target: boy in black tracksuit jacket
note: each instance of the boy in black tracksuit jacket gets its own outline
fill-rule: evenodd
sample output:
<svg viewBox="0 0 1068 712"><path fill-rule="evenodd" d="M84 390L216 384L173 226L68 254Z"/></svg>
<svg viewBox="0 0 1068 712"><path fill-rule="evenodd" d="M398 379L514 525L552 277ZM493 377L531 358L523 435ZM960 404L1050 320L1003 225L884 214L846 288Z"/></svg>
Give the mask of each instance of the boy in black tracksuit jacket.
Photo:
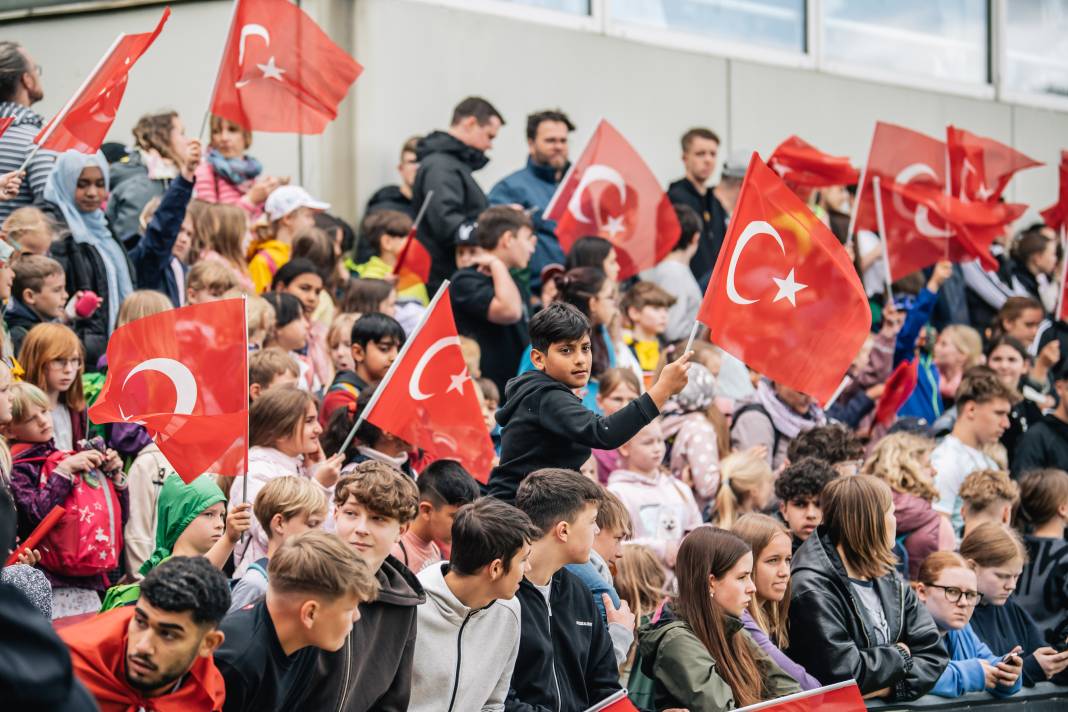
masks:
<svg viewBox="0 0 1068 712"><path fill-rule="evenodd" d="M587 386L592 365L589 320L571 304L556 302L538 312L530 321L531 358L536 369L510 380L507 385L505 404L495 415L502 428L501 463L491 471L486 494L513 503L519 485L530 472L553 466L577 471L590 458L592 448L615 449L628 441L657 416L667 400L685 387L690 353L664 367L658 380L646 393L611 416L603 418L586 408L573 390Z"/></svg>
<svg viewBox="0 0 1068 712"><path fill-rule="evenodd" d="M595 520L604 489L577 472L552 467L533 473L520 485L516 500L517 507L526 513L542 536L531 544L530 567L516 592L522 608L520 644L505 706L506 712L544 712L548 710L580 712L620 690L618 670L606 624L597 610L587 587L564 567L568 564L587 562L597 528Z"/></svg>

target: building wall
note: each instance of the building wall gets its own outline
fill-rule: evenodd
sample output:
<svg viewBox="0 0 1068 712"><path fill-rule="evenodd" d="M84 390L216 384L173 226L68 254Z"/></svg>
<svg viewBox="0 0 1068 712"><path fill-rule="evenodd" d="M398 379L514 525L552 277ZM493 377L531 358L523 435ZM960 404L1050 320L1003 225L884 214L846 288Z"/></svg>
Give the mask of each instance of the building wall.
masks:
<svg viewBox="0 0 1068 712"><path fill-rule="evenodd" d="M380 185L394 181L399 147L408 136L446 126L455 102L472 93L491 99L507 120L486 167L477 176L486 188L525 162L525 115L534 110L560 106L579 126L573 137L573 156L578 153L600 117L608 119L627 136L665 183L680 174L678 138L690 126L706 125L721 133L724 157L733 149L757 149L765 156L791 132L830 152L846 155L862 164L875 120L897 122L939 137L949 122L1004 141L1049 164L1021 174L1010 187L1010 197L1042 207L1055 200L1057 151L1068 142L1068 114L698 53L409 0L304 0L303 5L340 45L350 50L366 69L324 136L304 138L304 183L350 219L359 217L368 196ZM161 108L177 108L192 134L198 130L210 97L219 55L229 22L230 1L210 0L175 4L169 26L135 69L110 139L127 141L136 116ZM46 99L38 108L46 115L58 110L119 31L147 31L162 10L157 6L0 24L0 38L16 38L45 68ZM296 136L258 133L252 150L274 174L299 176Z"/></svg>

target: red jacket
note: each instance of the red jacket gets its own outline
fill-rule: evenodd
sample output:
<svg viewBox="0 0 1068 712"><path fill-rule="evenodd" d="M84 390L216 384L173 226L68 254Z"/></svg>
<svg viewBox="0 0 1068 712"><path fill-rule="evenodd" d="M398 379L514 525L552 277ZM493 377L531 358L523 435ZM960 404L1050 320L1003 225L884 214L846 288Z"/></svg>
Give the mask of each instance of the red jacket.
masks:
<svg viewBox="0 0 1068 712"><path fill-rule="evenodd" d="M128 625L135 612L135 606L117 608L61 630L59 634L70 650L74 672L96 700L102 712L135 712L142 708L156 712L186 712L190 710L221 712L225 698L225 686L223 678L210 657L197 657L177 691L162 696L146 698L127 684L124 671Z"/></svg>

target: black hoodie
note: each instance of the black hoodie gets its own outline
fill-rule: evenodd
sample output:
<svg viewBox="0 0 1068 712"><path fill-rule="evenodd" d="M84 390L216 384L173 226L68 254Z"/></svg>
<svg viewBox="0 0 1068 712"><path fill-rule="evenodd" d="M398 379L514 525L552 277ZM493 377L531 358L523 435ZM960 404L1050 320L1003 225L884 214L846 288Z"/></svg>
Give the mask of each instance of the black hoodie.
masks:
<svg viewBox="0 0 1068 712"><path fill-rule="evenodd" d="M538 370L525 372L507 383L505 405L496 412L496 420L503 427L500 463L491 473L487 487L487 494L512 503L522 479L536 470L551 467L578 470L590 457L592 448L609 450L617 448L628 441L659 414L658 408L647 393L609 417L602 417L585 407L580 399L564 384Z"/></svg>
<svg viewBox="0 0 1068 712"><path fill-rule="evenodd" d="M579 711L594 705L620 689L618 671L607 627L597 610L589 591L579 578L562 568L552 576L548 605L542 592L524 577L516 595L521 605L521 638L505 709L509 712Z"/></svg>
<svg viewBox="0 0 1068 712"><path fill-rule="evenodd" d="M460 226L473 226L479 214L489 205L486 196L471 174L488 164L488 159L483 152L468 145L446 132L434 131L417 143L416 152L420 166L413 185L412 208L418 213L429 191L434 193L418 231L418 238L430 254L432 262L428 290L432 295L442 282L456 271L455 256L455 241Z"/></svg>
<svg viewBox="0 0 1068 712"><path fill-rule="evenodd" d="M1068 462L1068 424L1053 413L1048 413L1038 422L1031 426L1018 442L1014 455L1012 469L1014 476L1018 477L1023 473L1033 469L1040 469L1050 467L1065 467Z"/></svg>
<svg viewBox="0 0 1068 712"><path fill-rule="evenodd" d="M790 646L786 653L825 685L855 678L863 695L890 687L889 701L907 701L916 699L931 690L950 661L935 623L910 587L893 572L873 580L874 590L881 602L891 640L888 644L873 644L874 634L854 595L843 564L824 527L820 527L798 550L793 559L789 616ZM905 659L896 644L905 643L912 656L912 669L907 671Z"/></svg>
<svg viewBox="0 0 1068 712"><path fill-rule="evenodd" d="M341 649L335 652L320 651L315 671L308 681L309 697L302 708L324 712L402 712L408 708L417 625L417 607L425 602L425 594L415 575L396 558L388 556L376 574L380 589L375 602L360 604L360 617Z"/></svg>

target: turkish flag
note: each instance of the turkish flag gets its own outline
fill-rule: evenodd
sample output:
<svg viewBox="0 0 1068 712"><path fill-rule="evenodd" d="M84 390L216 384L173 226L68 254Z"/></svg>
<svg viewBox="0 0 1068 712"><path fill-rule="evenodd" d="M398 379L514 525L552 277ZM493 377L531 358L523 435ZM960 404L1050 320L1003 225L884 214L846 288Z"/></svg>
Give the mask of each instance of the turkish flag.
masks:
<svg viewBox="0 0 1068 712"><path fill-rule="evenodd" d="M997 202L1012 176L1018 171L1043 164L995 140L977 135L951 125L947 127L947 138L946 142L950 176L951 194L964 202Z"/></svg>
<svg viewBox="0 0 1068 712"><path fill-rule="evenodd" d="M155 29L150 32L130 35L121 34L80 88L57 115L45 126L34 140L41 148L59 152L74 150L83 153L97 153L114 121L126 88L130 69L155 41L170 15L170 9L166 7Z"/></svg>
<svg viewBox="0 0 1068 712"><path fill-rule="evenodd" d="M217 78L211 112L249 130L318 134L337 116L338 106L364 68L333 42L309 16L288 0L236 0L233 20Z"/></svg>
<svg viewBox="0 0 1068 712"><path fill-rule="evenodd" d="M456 459L481 483L487 482L495 453L474 388L478 388L469 375L461 350L446 282L431 301L420 324L407 340L400 353L376 390L363 415L367 421L425 451L431 461L439 459Z"/></svg>
<svg viewBox="0 0 1068 712"><path fill-rule="evenodd" d="M697 318L709 328L711 341L776 382L808 394L825 403L834 392L871 329L871 314L866 295L854 266L842 245L812 212L754 152L718 260ZM755 238L762 242L756 249L746 249Z"/></svg>
<svg viewBox="0 0 1068 712"><path fill-rule="evenodd" d="M580 237L598 235L614 243L620 267L620 280L625 280L643 270L654 266L666 256L678 241L681 229L673 206L652 172L634 149L620 133L606 121L602 120L577 162L571 167L546 209L544 217L557 223L555 233L565 253Z"/></svg>
<svg viewBox="0 0 1068 712"><path fill-rule="evenodd" d="M833 156L825 153L796 136L791 136L780 144L769 157L768 164L788 185L810 188L824 187L836 185L851 185L858 182L859 176L857 169L852 166L848 157Z"/></svg>
<svg viewBox="0 0 1068 712"><path fill-rule="evenodd" d="M866 712L866 706L857 683L853 680L838 683L739 708L736 712L798 712Z"/></svg>
<svg viewBox="0 0 1068 712"><path fill-rule="evenodd" d="M909 361L902 361L894 370L885 383L884 391L877 404L874 418L875 422L885 426L892 423L898 411L910 397L918 381L918 363L916 358Z"/></svg>
<svg viewBox="0 0 1068 712"><path fill-rule="evenodd" d="M1051 228L1056 230L1068 227L1068 151L1062 149L1058 171L1059 177L1058 201L1041 212L1044 221Z"/></svg>
<svg viewBox="0 0 1068 712"><path fill-rule="evenodd" d="M397 277L396 290L401 291L421 283L426 284L429 280L431 264L431 258L425 247L416 239L417 227L413 226L408 235L407 240L398 257L392 273Z"/></svg>
<svg viewBox="0 0 1068 712"><path fill-rule="evenodd" d="M177 472L187 484L205 472L235 477L245 473L248 441L247 337L244 299L230 299L183 307L133 321L115 330L107 347L108 370L105 384L88 414L94 423L135 422L142 423Z"/></svg>

